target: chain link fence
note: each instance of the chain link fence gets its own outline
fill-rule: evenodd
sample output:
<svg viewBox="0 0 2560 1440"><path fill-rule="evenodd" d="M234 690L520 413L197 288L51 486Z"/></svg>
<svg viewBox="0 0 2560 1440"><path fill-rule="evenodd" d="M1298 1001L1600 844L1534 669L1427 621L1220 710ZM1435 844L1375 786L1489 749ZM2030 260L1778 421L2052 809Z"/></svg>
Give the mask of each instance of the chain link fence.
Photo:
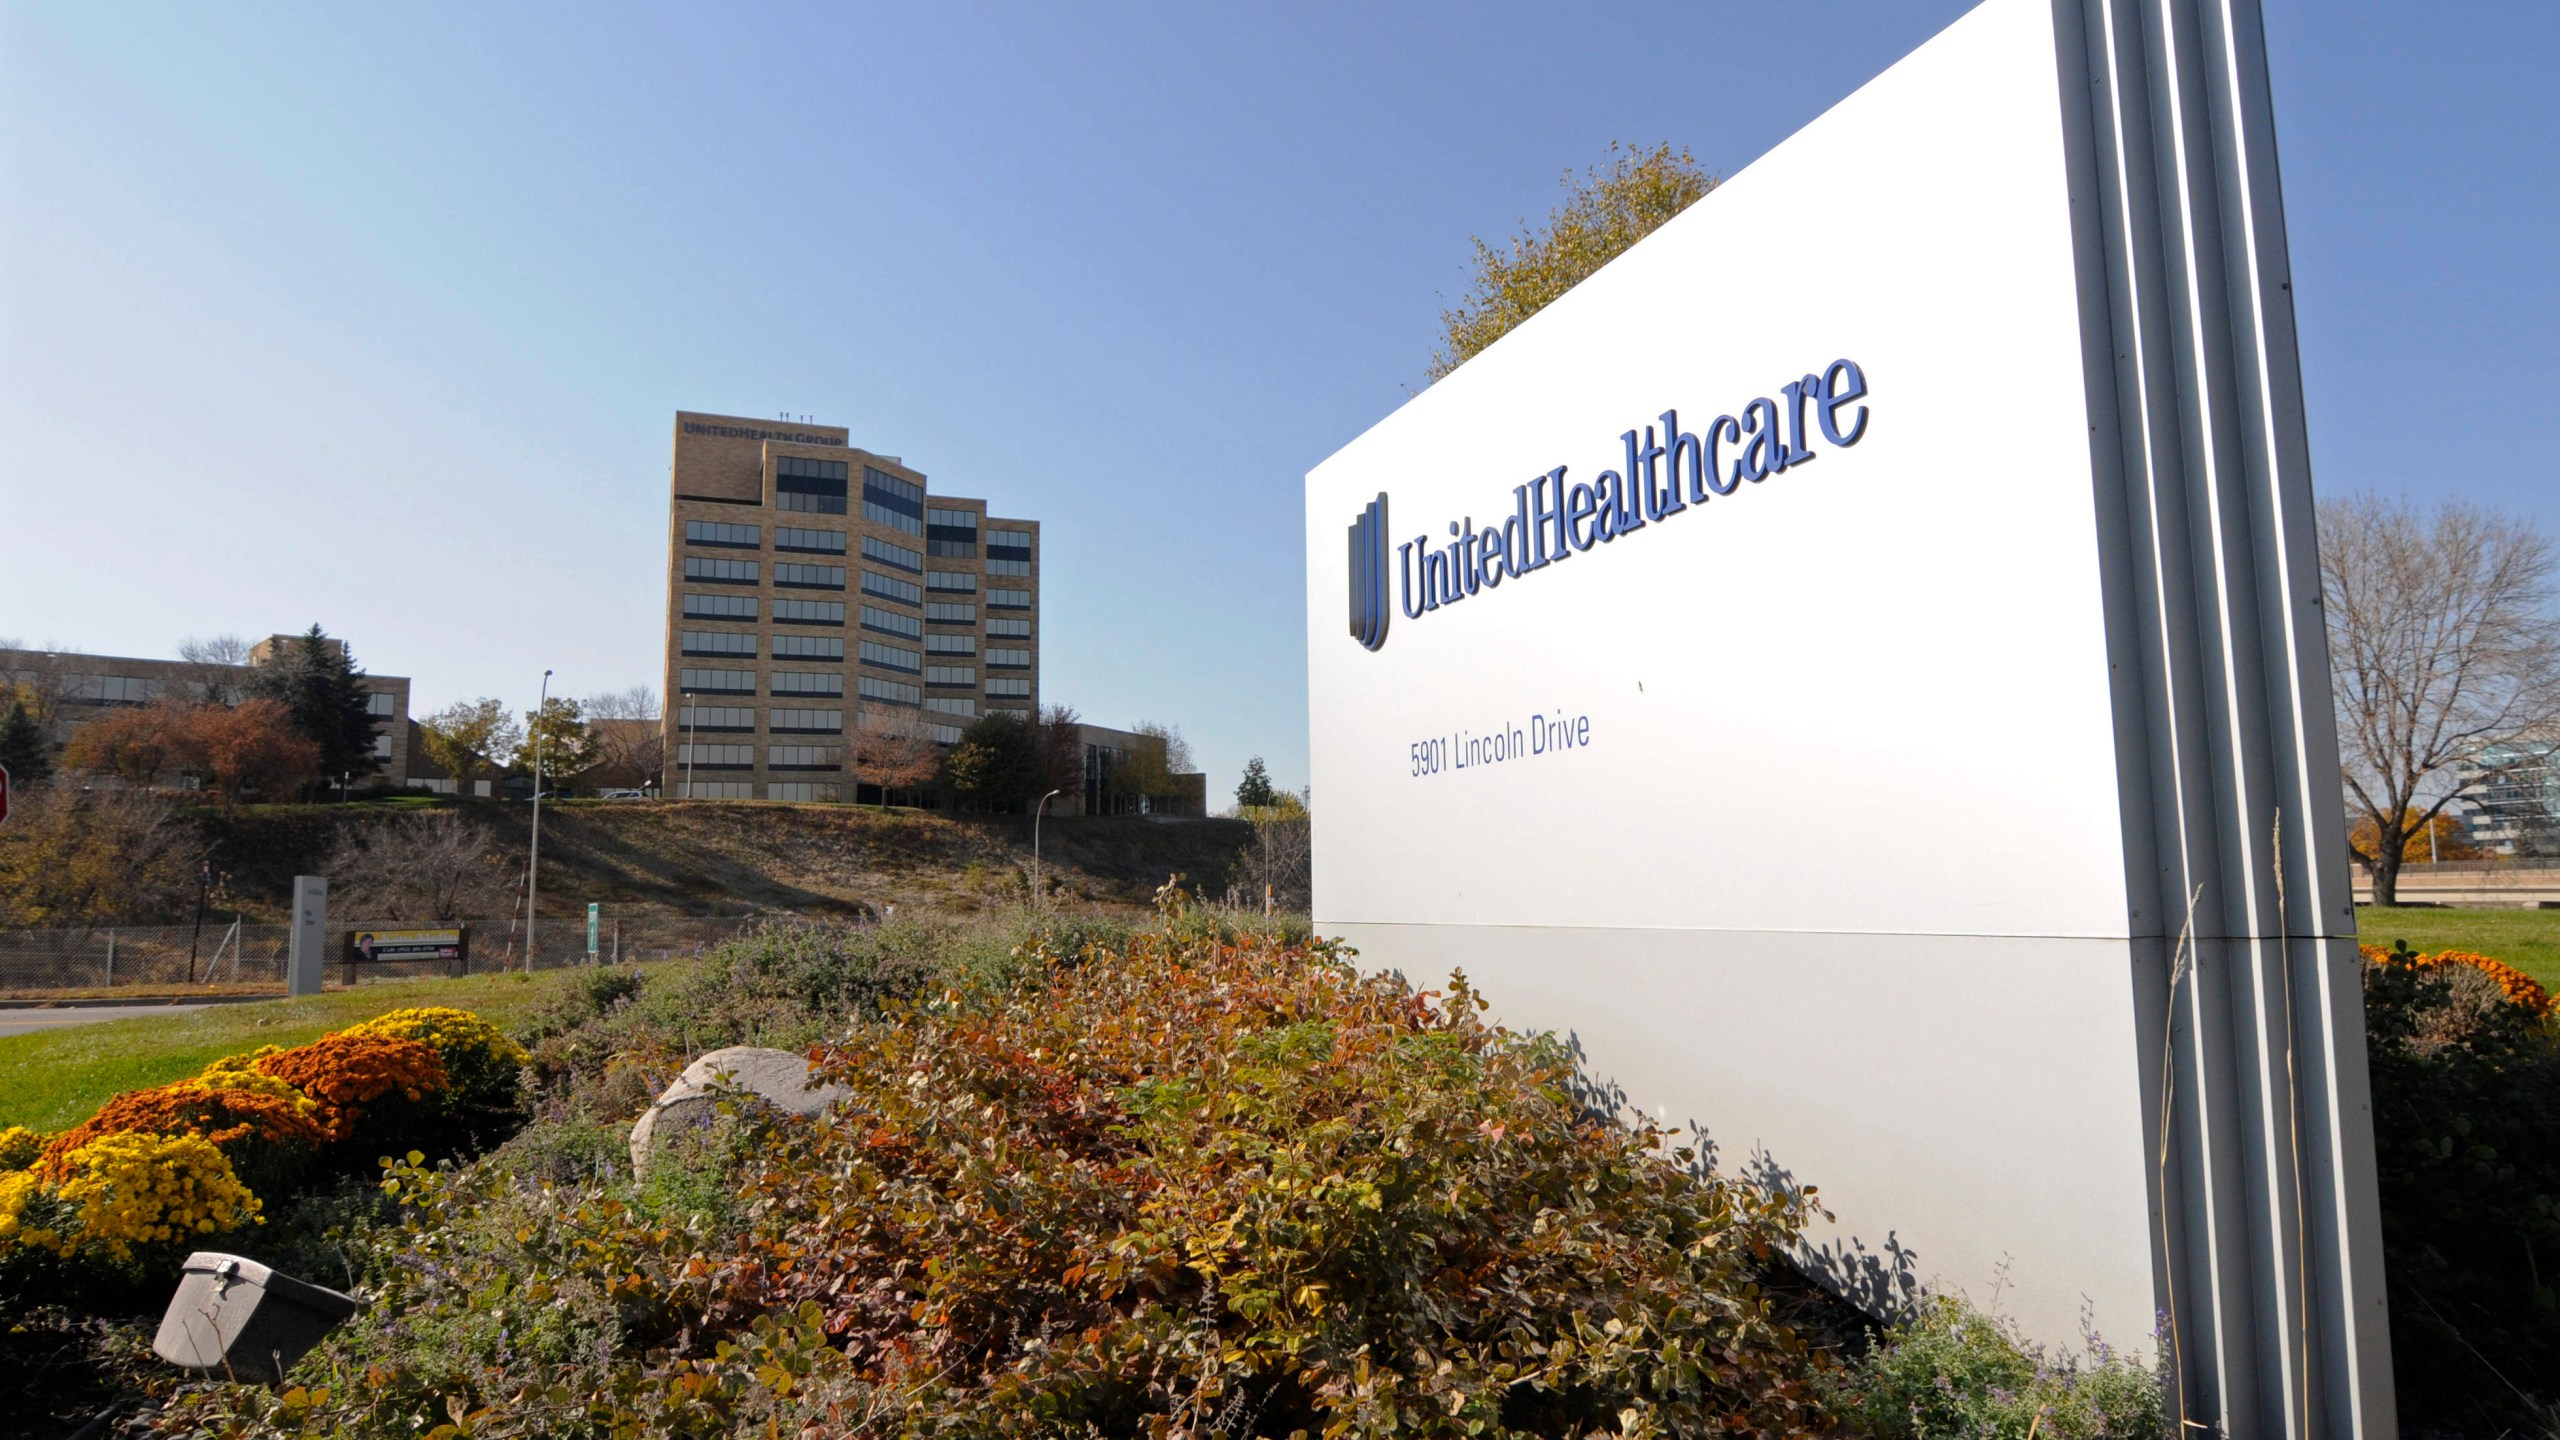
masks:
<svg viewBox="0 0 2560 1440"><path fill-rule="evenodd" d="M0 931L0 991L101 990L125 987L283 986L291 925L209 920L203 925ZM428 959L347 962L351 936L361 931L451 928L430 922L331 923L327 928L325 980L331 985L529 968L552 969L588 962L588 931L582 916L543 917L534 945L528 945L521 919L468 922L467 958L462 962ZM766 917L607 916L599 920L595 960L628 963L691 955L764 922Z"/></svg>

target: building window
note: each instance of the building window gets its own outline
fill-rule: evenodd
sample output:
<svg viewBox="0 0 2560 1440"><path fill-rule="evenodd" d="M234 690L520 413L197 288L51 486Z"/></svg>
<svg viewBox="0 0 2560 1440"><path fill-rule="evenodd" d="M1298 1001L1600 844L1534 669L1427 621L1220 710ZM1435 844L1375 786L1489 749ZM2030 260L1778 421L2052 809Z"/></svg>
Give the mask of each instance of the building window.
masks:
<svg viewBox="0 0 2560 1440"><path fill-rule="evenodd" d="M741 743L711 743L681 742L677 748L677 765L682 768L705 769L748 769L753 767L753 745Z"/></svg>
<svg viewBox="0 0 2560 1440"><path fill-rule="evenodd" d="M990 678L986 687L986 694L992 698L1028 698L1031 692L1030 683L1027 679L1010 679Z"/></svg>
<svg viewBox="0 0 2560 1440"><path fill-rule="evenodd" d="M840 696L843 692L843 676L836 673L776 672L770 676L769 693L776 696L789 695L807 695Z"/></svg>
<svg viewBox="0 0 2560 1440"><path fill-rule="evenodd" d="M845 588L846 567L784 563L778 562L774 568L774 581L777 586L841 590Z"/></svg>
<svg viewBox="0 0 2560 1440"><path fill-rule="evenodd" d="M840 788L837 784L822 782L775 782L767 785L767 798L775 801L813 803L833 803L839 800Z"/></svg>
<svg viewBox="0 0 2560 1440"><path fill-rule="evenodd" d="M925 637L926 652L935 655L974 656L977 649L977 638L973 635L960 635L936 633Z"/></svg>
<svg viewBox="0 0 2560 1440"><path fill-rule="evenodd" d="M1020 707L990 705L985 712L990 715L1008 715L1026 724L1031 723L1031 711Z"/></svg>
<svg viewBox="0 0 2560 1440"><path fill-rule="evenodd" d="M935 591L962 593L975 593L978 587L977 575L970 572L931 571L927 575L927 589Z"/></svg>
<svg viewBox="0 0 2560 1440"><path fill-rule="evenodd" d="M778 598L774 602L773 617L776 623L827 625L841 626L845 620L845 606L843 602L818 601Z"/></svg>
<svg viewBox="0 0 2560 1440"><path fill-rule="evenodd" d="M991 647L986 652L986 662L990 667L1009 668L1029 668L1032 663L1032 652L1028 649Z"/></svg>
<svg viewBox="0 0 2560 1440"><path fill-rule="evenodd" d="M1023 619L1001 618L990 618L987 624L987 634L993 638L1029 638L1032 633L1031 622Z"/></svg>
<svg viewBox="0 0 2560 1440"><path fill-rule="evenodd" d="M923 487L866 465L863 486L864 518L918 537L923 534Z"/></svg>
<svg viewBox="0 0 2560 1440"><path fill-rule="evenodd" d="M687 667L679 670L679 689L685 693L735 694L753 694L755 689L755 675L754 671Z"/></svg>
<svg viewBox="0 0 2560 1440"><path fill-rule="evenodd" d="M719 799L753 799L753 784L745 781L719 781L679 780L680 798Z"/></svg>
<svg viewBox="0 0 2560 1440"><path fill-rule="evenodd" d="M367 694L367 713L372 716L386 718L391 717L395 712L396 696L389 692L381 691L372 691Z"/></svg>
<svg viewBox="0 0 2560 1440"><path fill-rule="evenodd" d="M991 608L1028 609L1033 607L1033 592L1022 589L990 588L987 597L987 602Z"/></svg>
<svg viewBox="0 0 2560 1440"><path fill-rule="evenodd" d="M902 636L912 640L922 634L922 624L916 617L883 610L872 606L861 606L860 619L864 628Z"/></svg>
<svg viewBox="0 0 2560 1440"><path fill-rule="evenodd" d="M863 662L903 671L910 674L917 673L921 667L921 657L918 652L877 642L865 640L859 644L859 657Z"/></svg>
<svg viewBox="0 0 2560 1440"><path fill-rule="evenodd" d="M925 605L926 619L934 623L951 624L976 624L977 608L974 604L949 602L930 602Z"/></svg>
<svg viewBox="0 0 2560 1440"><path fill-rule="evenodd" d="M692 545L758 549L761 542L761 528L757 526L697 520L688 520L685 524L685 542Z"/></svg>
<svg viewBox="0 0 2560 1440"><path fill-rule="evenodd" d="M986 532L986 568L991 575L1028 576L1031 572L1033 538L1031 532L991 529Z"/></svg>
<svg viewBox="0 0 2560 1440"><path fill-rule="evenodd" d="M862 572L861 586L863 593L912 605L922 603L922 589L912 583L866 570Z"/></svg>
<svg viewBox="0 0 2560 1440"><path fill-rule="evenodd" d="M688 656L728 656L753 657L757 654L756 637L750 633L687 630L680 632L681 653Z"/></svg>
<svg viewBox="0 0 2560 1440"><path fill-rule="evenodd" d="M776 744L767 746L767 765L769 769L800 770L818 769L835 770L841 767L841 748L835 746L791 744Z"/></svg>
<svg viewBox="0 0 2560 1440"><path fill-rule="evenodd" d="M682 615L687 618L728 619L752 621L756 618L758 602L754 596L693 593L688 592L682 596Z"/></svg>
<svg viewBox="0 0 2560 1440"><path fill-rule="evenodd" d="M972 511L935 508L928 511L926 533L929 554L937 557L956 558L975 558L978 552L978 515Z"/></svg>
<svg viewBox="0 0 2560 1440"><path fill-rule="evenodd" d="M777 550L840 554L846 552L846 531L808 529L792 527L776 527L774 544Z"/></svg>
<svg viewBox="0 0 2560 1440"><path fill-rule="evenodd" d="M842 661L845 654L843 638L834 636L778 635L773 638L772 656L776 659L821 660Z"/></svg>
<svg viewBox="0 0 2560 1440"><path fill-rule="evenodd" d="M781 510L841 515L847 513L849 462L783 456L776 459L776 507Z"/></svg>
<svg viewBox="0 0 2560 1440"><path fill-rule="evenodd" d="M929 711L972 719L978 713L974 698L946 697L927 697L923 707Z"/></svg>
<svg viewBox="0 0 2560 1440"><path fill-rule="evenodd" d="M754 584L759 579L759 562L709 557L685 556L683 562L683 578L688 581L719 583Z"/></svg>
<svg viewBox="0 0 2560 1440"><path fill-rule="evenodd" d="M976 684L976 669L972 666L928 665L924 671L927 685L970 687Z"/></svg>
<svg viewBox="0 0 2560 1440"><path fill-rule="evenodd" d="M858 694L865 700L913 707L920 703L922 692L919 686L897 682L863 674L859 677Z"/></svg>
<svg viewBox="0 0 2560 1440"><path fill-rule="evenodd" d="M843 713L841 709L774 708L769 716L769 730L773 733L841 733L843 726Z"/></svg>
<svg viewBox="0 0 2560 1440"><path fill-rule="evenodd" d="M752 732L755 727L755 711L750 707L708 706L680 706L678 722L680 732L710 731L721 732Z"/></svg>
<svg viewBox="0 0 2560 1440"><path fill-rule="evenodd" d="M862 540L861 552L865 558L917 573L923 571L924 557L919 552L866 534Z"/></svg>
<svg viewBox="0 0 2560 1440"><path fill-rule="evenodd" d="M926 726L928 736L936 743L944 745L957 745L963 737L963 731L958 727L936 723Z"/></svg>

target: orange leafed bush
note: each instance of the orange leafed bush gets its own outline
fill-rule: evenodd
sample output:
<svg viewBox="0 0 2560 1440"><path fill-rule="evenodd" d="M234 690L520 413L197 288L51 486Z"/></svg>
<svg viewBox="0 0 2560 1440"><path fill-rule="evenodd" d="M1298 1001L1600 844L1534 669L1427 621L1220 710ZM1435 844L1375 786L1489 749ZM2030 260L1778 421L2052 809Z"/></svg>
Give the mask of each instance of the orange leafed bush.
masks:
<svg viewBox="0 0 2560 1440"><path fill-rule="evenodd" d="M328 1137L306 1108L291 1098L248 1091L211 1088L195 1079L117 1095L86 1121L52 1138L34 1168L45 1181L58 1182L70 1177L72 1153L100 1137L118 1134L199 1135L219 1147L250 1139L275 1144L320 1141Z"/></svg>
<svg viewBox="0 0 2560 1440"><path fill-rule="evenodd" d="M395 1093L413 1101L447 1088L447 1068L435 1049L419 1042L387 1036L337 1032L306 1045L265 1055L256 1062L259 1073L285 1081L319 1104L318 1120L329 1140L345 1140L367 1106Z"/></svg>
<svg viewBox="0 0 2560 1440"><path fill-rule="evenodd" d="M2555 1000L2549 991L2530 976L2503 961L2476 952L2449 950L2425 953L2397 952L2370 945L2359 945L2359 951L2368 962L2387 963L2397 960L2422 967L2446 964L2463 964L2482 971L2496 981L2509 1000L2537 1018L2549 1018L2554 1012Z"/></svg>

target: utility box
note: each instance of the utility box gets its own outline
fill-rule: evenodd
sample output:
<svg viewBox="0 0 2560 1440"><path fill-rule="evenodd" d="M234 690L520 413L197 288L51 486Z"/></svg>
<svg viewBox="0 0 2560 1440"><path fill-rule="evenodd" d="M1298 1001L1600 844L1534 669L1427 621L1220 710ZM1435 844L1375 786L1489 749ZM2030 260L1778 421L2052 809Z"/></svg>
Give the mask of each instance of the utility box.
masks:
<svg viewBox="0 0 2560 1440"><path fill-rule="evenodd" d="M217 1252L191 1253L152 1347L160 1359L196 1371L222 1370L235 1379L280 1382L288 1369L329 1331L359 1308L354 1297L290 1277L252 1260Z"/></svg>
<svg viewBox="0 0 2560 1440"><path fill-rule="evenodd" d="M287 975L289 996L315 995L323 991L326 950L327 878L299 875L294 879Z"/></svg>

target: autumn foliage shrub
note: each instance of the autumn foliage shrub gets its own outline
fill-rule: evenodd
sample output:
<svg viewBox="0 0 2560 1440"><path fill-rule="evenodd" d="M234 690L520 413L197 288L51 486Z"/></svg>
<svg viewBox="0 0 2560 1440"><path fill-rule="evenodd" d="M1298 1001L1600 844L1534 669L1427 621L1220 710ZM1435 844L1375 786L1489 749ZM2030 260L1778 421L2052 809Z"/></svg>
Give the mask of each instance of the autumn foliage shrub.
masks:
<svg viewBox="0 0 2560 1440"><path fill-rule="evenodd" d="M1661 1132L1587 1110L1562 1045L1489 1027L1463 980L1441 995L1358 972L1323 944L1224 943L1152 933L1066 961L997 994L939 992L818 1052L850 1099L815 1124L767 1122L731 1182L737 1203L720 1216L654 1209L617 1174L529 1187L495 1164L441 1173L394 1167L409 1223L374 1246L367 1321L339 1333L316 1361L365 1383L280 1394L212 1386L171 1412L208 1429L319 1435L408 1435L425 1414L484 1435L801 1433L1319 1435L1811 1434L1826 1424L1807 1345L1774 1318L1759 1287L1812 1212L1812 1198L1709 1173Z"/></svg>
<svg viewBox="0 0 2560 1440"><path fill-rule="evenodd" d="M445 1063L436 1049L415 1041L353 1029L337 1032L300 1047L263 1054L254 1061L257 1073L291 1086L315 1103L318 1121L328 1141L355 1139L367 1109L384 1100L419 1102L448 1088Z"/></svg>
<svg viewBox="0 0 2560 1440"><path fill-rule="evenodd" d="M2536 1429L2535 1407L2560 1408L2560 1026L2494 968L2459 954L2415 957L2403 946L2364 966L2365 1014L2395 1373L2403 1418L2490 1434Z"/></svg>

